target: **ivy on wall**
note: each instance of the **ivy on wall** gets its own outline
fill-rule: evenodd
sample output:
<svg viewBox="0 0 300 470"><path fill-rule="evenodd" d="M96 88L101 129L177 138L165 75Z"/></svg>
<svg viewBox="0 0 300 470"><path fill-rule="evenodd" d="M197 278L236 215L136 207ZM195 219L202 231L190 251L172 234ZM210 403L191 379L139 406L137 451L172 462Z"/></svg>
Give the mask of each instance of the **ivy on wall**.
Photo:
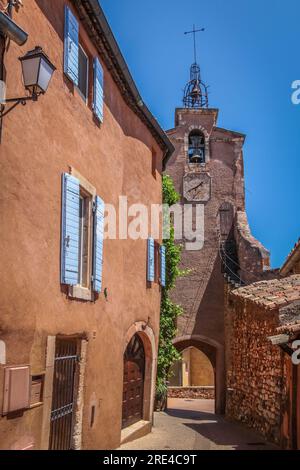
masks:
<svg viewBox="0 0 300 470"><path fill-rule="evenodd" d="M174 288L176 279L180 276L184 275L186 271L181 271L179 268L181 257L181 245L175 244L174 235L174 228L171 223L170 232L170 237L163 241L166 248L166 285L163 290L161 304L160 327L160 333L158 357L156 397L157 407L161 409L165 406L167 395L167 386L168 376L170 368L175 361L180 359L180 355L173 345L173 340L177 334L176 320L183 310L180 306L173 303L169 296L170 290ZM163 177L163 203L171 206L175 204L179 201L180 197L176 191L171 177L167 175Z"/></svg>

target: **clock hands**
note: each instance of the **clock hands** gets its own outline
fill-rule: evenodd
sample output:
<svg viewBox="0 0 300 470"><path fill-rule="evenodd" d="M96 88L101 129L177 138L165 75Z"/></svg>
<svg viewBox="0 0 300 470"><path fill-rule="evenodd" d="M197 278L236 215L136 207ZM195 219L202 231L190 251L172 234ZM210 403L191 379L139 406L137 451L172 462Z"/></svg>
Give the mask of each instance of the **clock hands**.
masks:
<svg viewBox="0 0 300 470"><path fill-rule="evenodd" d="M198 197L198 196L200 193L200 191L198 191L194 196L194 198ZM202 183L201 187L203 185Z"/></svg>
<svg viewBox="0 0 300 470"><path fill-rule="evenodd" d="M201 182L196 186L195 187L190 189L189 191L188 189L188 193L191 193L192 191L196 191L198 188L203 186L204 182L203 181ZM196 194L199 194L199 190L198 193Z"/></svg>

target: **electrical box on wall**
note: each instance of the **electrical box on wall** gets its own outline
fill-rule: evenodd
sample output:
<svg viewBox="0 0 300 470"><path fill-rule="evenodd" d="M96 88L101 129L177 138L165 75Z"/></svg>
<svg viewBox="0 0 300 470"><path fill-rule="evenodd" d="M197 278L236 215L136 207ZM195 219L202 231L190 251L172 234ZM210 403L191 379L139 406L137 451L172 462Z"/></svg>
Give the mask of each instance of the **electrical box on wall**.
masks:
<svg viewBox="0 0 300 470"><path fill-rule="evenodd" d="M29 408L30 404L30 390L31 386L30 365L24 365L22 366L12 366L4 368L4 388L3 411L3 415L6 415L12 412L21 410Z"/></svg>

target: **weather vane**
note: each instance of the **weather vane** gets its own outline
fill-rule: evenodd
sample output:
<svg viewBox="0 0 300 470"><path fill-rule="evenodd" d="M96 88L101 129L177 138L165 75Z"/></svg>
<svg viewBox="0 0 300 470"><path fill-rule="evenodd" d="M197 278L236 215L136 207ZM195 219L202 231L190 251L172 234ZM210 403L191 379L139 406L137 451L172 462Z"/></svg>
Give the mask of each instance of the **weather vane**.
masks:
<svg viewBox="0 0 300 470"><path fill-rule="evenodd" d="M196 33L200 32L204 32L205 30L205 28L197 29L197 31L195 25L193 25L193 29L192 31L188 31L184 33L185 35L189 34L193 34L194 44L194 62L197 63L197 57L196 40Z"/></svg>
<svg viewBox="0 0 300 470"><path fill-rule="evenodd" d="M197 29L193 24L193 30L183 33L186 35L193 34L194 46L194 62L190 69L190 80L187 84L185 88L184 93L183 103L186 108L201 108L208 107L208 88L205 83L201 80L201 76L200 67L197 63L197 58L196 35L197 33L205 31L205 28Z"/></svg>

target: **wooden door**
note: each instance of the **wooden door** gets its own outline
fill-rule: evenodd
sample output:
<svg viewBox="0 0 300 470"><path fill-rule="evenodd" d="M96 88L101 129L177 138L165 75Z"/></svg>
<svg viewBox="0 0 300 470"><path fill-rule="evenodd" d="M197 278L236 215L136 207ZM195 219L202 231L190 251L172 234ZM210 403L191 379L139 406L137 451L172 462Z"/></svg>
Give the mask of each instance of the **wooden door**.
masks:
<svg viewBox="0 0 300 470"><path fill-rule="evenodd" d="M135 335L128 345L124 357L124 368L123 393L122 427L125 428L143 419L143 400L144 384L145 362L145 354L143 344L141 338L137 335Z"/></svg>

